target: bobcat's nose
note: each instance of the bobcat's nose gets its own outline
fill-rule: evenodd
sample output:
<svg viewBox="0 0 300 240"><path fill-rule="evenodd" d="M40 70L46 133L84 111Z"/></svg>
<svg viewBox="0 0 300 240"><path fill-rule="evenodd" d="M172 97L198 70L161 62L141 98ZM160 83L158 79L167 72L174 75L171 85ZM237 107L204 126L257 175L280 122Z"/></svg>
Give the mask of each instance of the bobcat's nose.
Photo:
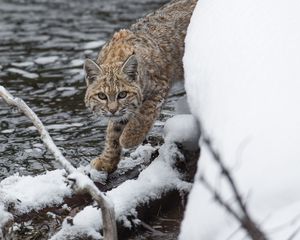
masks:
<svg viewBox="0 0 300 240"><path fill-rule="evenodd" d="M110 113L115 114L117 112L118 106L116 102L113 102L108 104L108 109Z"/></svg>
<svg viewBox="0 0 300 240"><path fill-rule="evenodd" d="M114 114L115 112L116 114L117 109L109 109L110 113Z"/></svg>

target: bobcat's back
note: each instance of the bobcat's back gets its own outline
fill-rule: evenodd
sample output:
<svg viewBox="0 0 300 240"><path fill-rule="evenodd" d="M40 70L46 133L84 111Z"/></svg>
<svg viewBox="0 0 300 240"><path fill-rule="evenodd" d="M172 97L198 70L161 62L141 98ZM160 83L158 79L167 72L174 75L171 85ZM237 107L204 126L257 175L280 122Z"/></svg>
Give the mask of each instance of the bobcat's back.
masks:
<svg viewBox="0 0 300 240"><path fill-rule="evenodd" d="M172 69L173 74L169 74L172 80L181 80L183 77L182 59L184 51L184 41L188 25L195 6L198 0L173 0L156 11L139 20L138 22L131 26L130 30L143 38L148 38L155 42L156 47L160 49L160 57L166 61L164 61L166 70Z"/></svg>
<svg viewBox="0 0 300 240"><path fill-rule="evenodd" d="M134 24L128 30L124 29L114 34L113 38L104 46L99 55L97 61L98 65L111 65L118 62L124 62L133 52L136 56L138 61L138 71L141 78L141 86L145 91L151 85L156 76L160 76L168 81L175 80L183 80L183 68L182 59L184 51L184 41L188 25L197 0L173 0L154 12L140 19Z"/></svg>

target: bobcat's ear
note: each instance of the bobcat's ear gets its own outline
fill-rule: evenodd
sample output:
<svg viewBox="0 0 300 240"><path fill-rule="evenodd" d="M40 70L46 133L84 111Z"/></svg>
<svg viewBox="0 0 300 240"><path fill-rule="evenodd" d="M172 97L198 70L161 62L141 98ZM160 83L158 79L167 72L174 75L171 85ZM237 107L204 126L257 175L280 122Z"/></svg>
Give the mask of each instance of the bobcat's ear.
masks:
<svg viewBox="0 0 300 240"><path fill-rule="evenodd" d="M102 74L102 70L100 66L98 66L95 62L90 59L86 59L84 63L85 77L85 78L87 85L89 85L95 81L97 77L98 76Z"/></svg>
<svg viewBox="0 0 300 240"><path fill-rule="evenodd" d="M122 71L128 76L130 80L134 80L136 79L138 63L135 55L133 54L125 61L122 67Z"/></svg>

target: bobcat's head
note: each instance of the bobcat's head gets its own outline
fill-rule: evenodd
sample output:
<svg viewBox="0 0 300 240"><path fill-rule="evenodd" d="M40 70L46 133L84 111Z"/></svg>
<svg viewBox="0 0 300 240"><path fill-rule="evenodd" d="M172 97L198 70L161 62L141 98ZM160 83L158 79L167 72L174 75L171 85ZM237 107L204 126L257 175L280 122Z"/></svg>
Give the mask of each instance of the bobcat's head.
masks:
<svg viewBox="0 0 300 240"><path fill-rule="evenodd" d="M137 70L137 66L138 64L135 55L131 55L124 63L117 63L106 65L100 65L89 59L85 60L84 68L86 75L87 90L86 91L85 100L86 106L90 108L95 113L98 115L114 119L127 119L130 115L134 113L141 104L142 100L142 93L138 83L137 82L138 77Z"/></svg>

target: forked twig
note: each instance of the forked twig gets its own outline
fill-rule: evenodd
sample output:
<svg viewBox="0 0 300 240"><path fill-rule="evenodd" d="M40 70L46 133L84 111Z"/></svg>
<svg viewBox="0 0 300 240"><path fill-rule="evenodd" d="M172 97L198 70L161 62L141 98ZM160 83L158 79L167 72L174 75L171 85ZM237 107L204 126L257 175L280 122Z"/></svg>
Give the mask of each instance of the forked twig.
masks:
<svg viewBox="0 0 300 240"><path fill-rule="evenodd" d="M75 179L75 183L78 189L87 191L101 208L102 217L103 221L103 234L105 240L117 240L117 231L114 208L112 202L100 191L89 177L77 171L67 159L63 156L61 152L55 144L52 139L48 132L41 121L37 116L28 106L22 99L14 97L2 86L0 84L0 96L8 105L17 107L20 110L29 118L37 129L40 134L42 140L45 145L49 151L53 154L55 158L63 167L70 176L68 177Z"/></svg>
<svg viewBox="0 0 300 240"><path fill-rule="evenodd" d="M228 204L223 200L221 195L207 182L203 175L200 176L200 180L204 185L214 196L217 202L221 205L232 215L241 223L241 225L253 240L266 240L267 238L263 231L258 226L250 215L245 204L242 199L241 195L235 182L228 169L225 165L221 158L219 153L214 149L209 138L203 137L204 144L205 144L212 155L213 158L221 170L221 174L225 177L231 189L239 207L242 213L241 215L232 209L229 204Z"/></svg>

